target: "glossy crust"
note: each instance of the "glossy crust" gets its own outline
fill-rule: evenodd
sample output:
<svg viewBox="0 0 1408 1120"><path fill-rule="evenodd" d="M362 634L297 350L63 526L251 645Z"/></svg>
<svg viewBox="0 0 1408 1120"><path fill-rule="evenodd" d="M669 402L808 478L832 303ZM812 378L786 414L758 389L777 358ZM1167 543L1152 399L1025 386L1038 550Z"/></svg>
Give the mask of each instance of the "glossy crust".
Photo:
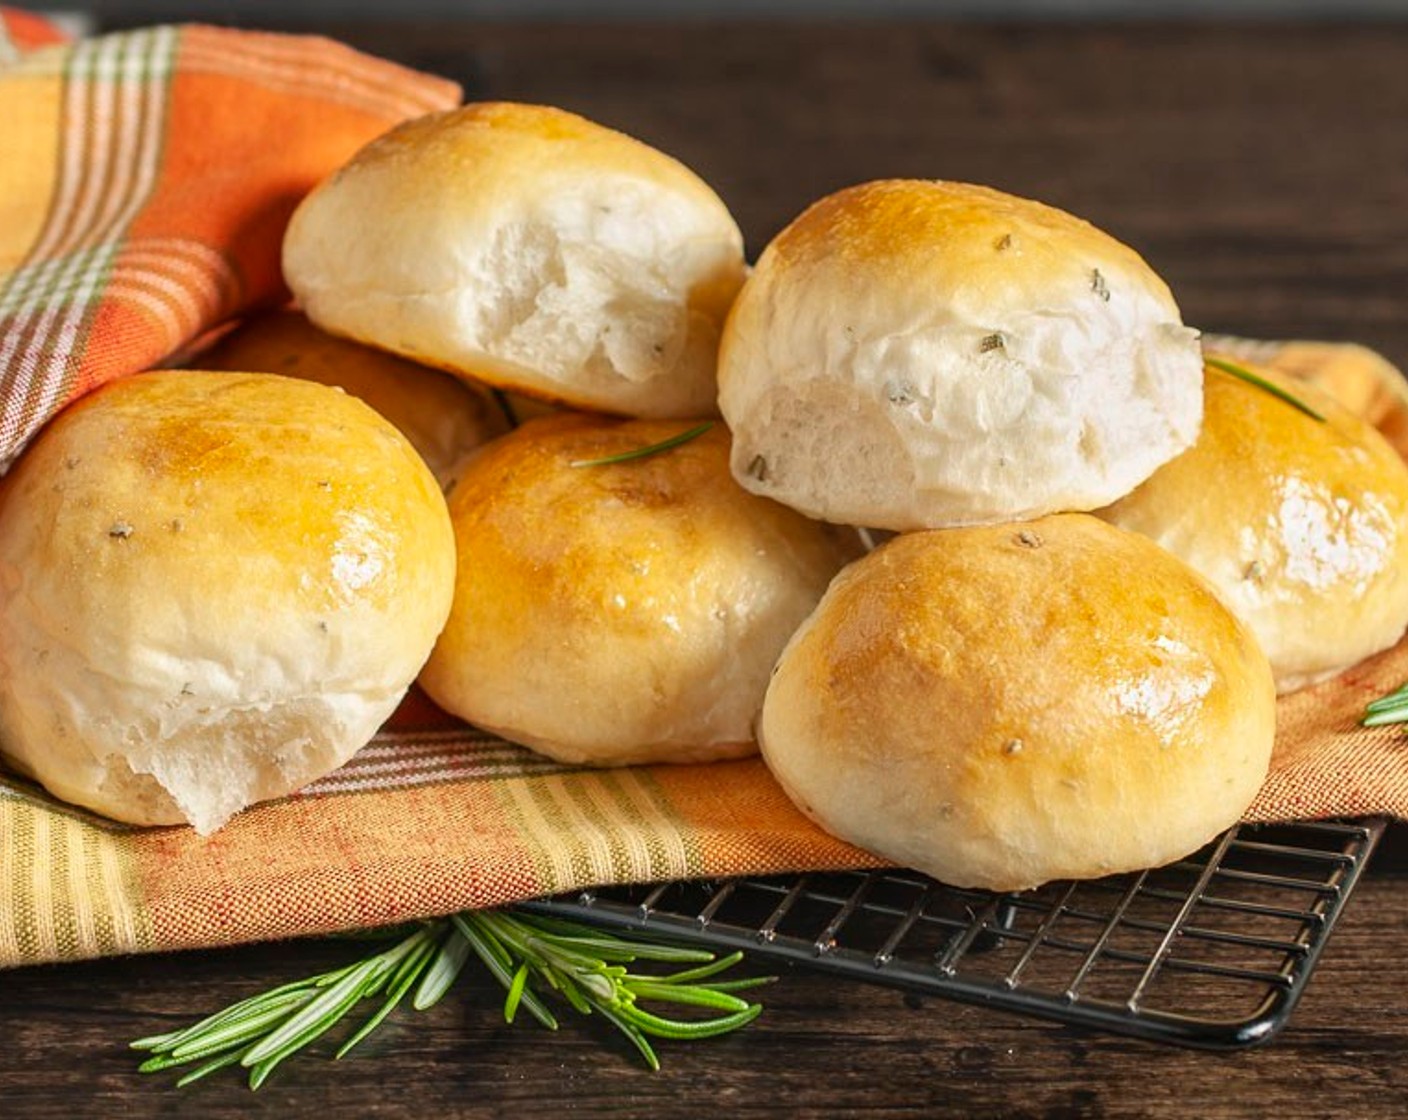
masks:
<svg viewBox="0 0 1408 1120"><path fill-rule="evenodd" d="M1146 540L1083 515L1069 513L1025 524L935 531L899 536L842 573L784 651L767 694L759 733L764 759L791 797L823 827L851 842L956 886L1014 891L1059 878L1083 878L1160 865L1186 854L1238 819L1266 775L1274 732L1275 700L1269 666L1252 637L1188 568Z"/></svg>
<svg viewBox="0 0 1408 1120"><path fill-rule="evenodd" d="M1243 358L1321 388L1350 411L1380 431L1401 454L1408 453L1408 385L1403 372L1379 353L1360 344L1306 340L1256 341L1224 336L1203 336L1204 351L1226 354L1236 361Z"/></svg>
<svg viewBox="0 0 1408 1120"><path fill-rule="evenodd" d="M452 615L420 680L428 693L446 710L561 760L606 765L652 761L700 761L754 753L753 726L775 657L839 568L859 551L854 533L807 521L789 509L743 492L728 476L728 436L722 425L668 452L616 465L572 467L573 463L649 446L689 428L680 422L615 421L579 414L532 420L472 459L449 499L460 559Z"/></svg>
<svg viewBox="0 0 1408 1120"><path fill-rule="evenodd" d="M203 369L280 374L341 388L371 406L406 436L444 488L448 486L456 463L467 453L507 430L507 420L486 389L381 351L327 334L296 311L275 311L251 319L197 359Z"/></svg>
<svg viewBox="0 0 1408 1120"><path fill-rule="evenodd" d="M812 205L766 248L730 314L720 352L720 407L734 433L733 471L744 486L827 520L901 530L1025 518L1052 511L1095 508L1116 499L1194 441L1200 416L1199 349L1165 285L1135 252L1087 223L1039 203L964 183L888 180L847 188Z"/></svg>
<svg viewBox="0 0 1408 1120"><path fill-rule="evenodd" d="M1100 513L1112 523L1148 536L1201 573L1234 612L1252 628L1269 656L1281 692L1321 680L1396 642L1408 624L1408 467L1378 432L1316 387L1240 362L1322 412L1328 422L1318 423L1266 391L1215 369L1207 370L1205 424L1194 448L1165 466L1129 496Z"/></svg>
<svg viewBox="0 0 1408 1120"><path fill-rule="evenodd" d="M744 275L741 234L718 196L682 164L639 142L559 109L488 102L411 121L373 142L299 205L284 244L284 275L310 318L323 328L443 369L569 405L640 416L686 417L713 412L719 328Z"/></svg>
<svg viewBox="0 0 1408 1120"><path fill-rule="evenodd" d="M208 833L247 804L287 793L334 768L370 738L412 682L448 613L453 581L453 540L443 497L434 479L402 436L366 405L339 391L291 378L231 373L163 372L125 378L96 391L57 417L31 446L0 489L0 739L6 758L62 798L137 825L189 823Z"/></svg>

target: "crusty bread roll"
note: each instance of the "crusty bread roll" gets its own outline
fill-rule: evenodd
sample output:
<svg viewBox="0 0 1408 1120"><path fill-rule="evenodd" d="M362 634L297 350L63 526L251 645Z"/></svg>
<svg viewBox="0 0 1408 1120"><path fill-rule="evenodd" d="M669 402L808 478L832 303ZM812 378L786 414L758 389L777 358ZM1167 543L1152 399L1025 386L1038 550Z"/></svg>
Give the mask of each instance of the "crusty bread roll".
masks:
<svg viewBox="0 0 1408 1120"><path fill-rule="evenodd" d="M1099 514L1115 524L1146 535L1202 573L1228 606L1254 631L1270 660L1280 692L1286 692L1325 678L1396 642L1408 625L1408 467L1379 433L1313 386L1243 362L1238 364L1288 391L1326 417L1321 424L1269 392L1214 368L1206 372L1204 425L1195 447L1157 471L1145 484Z"/></svg>
<svg viewBox="0 0 1408 1120"><path fill-rule="evenodd" d="M285 310L258 315L221 339L215 346L198 357L202 369L281 374L337 387L364 401L397 427L419 453L444 488L452 478L454 465L468 452L507 430L507 418L486 389L381 351L327 334L296 311Z"/></svg>
<svg viewBox="0 0 1408 1120"><path fill-rule="evenodd" d="M568 414L528 422L472 458L449 498L460 559L451 617L420 679L436 703L472 722L563 761L608 765L644 762L705 761L754 753L753 726L775 657L839 568L859 551L853 533L808 521L789 509L746 493L728 476L728 435L721 425L671 450L613 465L572 465L656 444L689 429L679 422L627 421Z"/></svg>
<svg viewBox="0 0 1408 1120"><path fill-rule="evenodd" d="M716 354L720 325L744 275L741 233L718 196L682 164L639 142L559 109L491 102L411 121L372 143L303 201L286 232L284 275L311 319L321 327L447 370L580 407L648 417L685 417L714 412Z"/></svg>
<svg viewBox="0 0 1408 1120"><path fill-rule="evenodd" d="M1020 519L1055 511L1093 509L1121 496L1195 439L1201 410L1198 335L1184 326L1167 287L1137 254L1108 235L1059 210L982 187L929 181L879 181L843 190L811 206L766 248L730 314L720 351L720 407L734 434L732 469L743 486L826 520L900 530Z"/></svg>
<svg viewBox="0 0 1408 1120"><path fill-rule="evenodd" d="M1057 878L1082 878L1161 865L1194 850L1240 817L1268 771L1276 703L1269 667L1256 642L1194 573L1150 542L1082 514L1066 514L1024 524L942 530L899 536L841 573L782 655L766 697L759 734L764 760L799 807L833 834L955 886L1015 891Z"/></svg>
<svg viewBox="0 0 1408 1120"><path fill-rule="evenodd" d="M6 758L65 800L138 825L189 823L208 834L247 804L285 794L336 767L372 736L413 680L448 613L453 584L453 538L443 497L433 477L400 433L367 406L342 392L305 381L265 375L170 371L124 378L88 395L45 428L0 487L0 746Z"/></svg>

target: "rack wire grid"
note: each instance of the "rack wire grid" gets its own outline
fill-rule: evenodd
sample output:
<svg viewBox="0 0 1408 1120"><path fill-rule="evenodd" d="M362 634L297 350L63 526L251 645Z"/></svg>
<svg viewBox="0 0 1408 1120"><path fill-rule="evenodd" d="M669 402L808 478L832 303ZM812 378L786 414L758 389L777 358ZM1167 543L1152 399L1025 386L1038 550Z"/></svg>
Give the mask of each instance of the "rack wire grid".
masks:
<svg viewBox="0 0 1408 1120"><path fill-rule="evenodd" d="M695 881L600 889L527 904L536 911L812 967L848 977L1166 1043L1211 1049L1238 1049L1267 1041L1286 1023L1371 853L1384 832L1384 820L1235 826L1195 855L1162 868L1090 881L1053 883L1032 891L1004 894L951 888L913 871L892 870Z"/></svg>

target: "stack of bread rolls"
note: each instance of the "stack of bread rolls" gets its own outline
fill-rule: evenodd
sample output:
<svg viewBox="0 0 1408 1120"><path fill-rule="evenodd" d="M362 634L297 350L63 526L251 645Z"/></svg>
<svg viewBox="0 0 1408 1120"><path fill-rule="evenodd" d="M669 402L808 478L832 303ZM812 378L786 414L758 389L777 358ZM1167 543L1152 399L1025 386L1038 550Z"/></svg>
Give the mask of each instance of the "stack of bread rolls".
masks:
<svg viewBox="0 0 1408 1120"><path fill-rule="evenodd" d="M214 827L243 805L290 790L355 750L415 676L447 711L561 760L591 765L712 761L758 750L791 798L826 830L953 884L1005 890L1156 865L1187 854L1240 817L1266 776L1278 691L1312 682L1395 642L1408 624L1408 468L1367 423L1311 386L1288 387L1308 408L1210 364L1165 284L1134 251L1074 216L984 187L937 181L883 180L840 191L807 209L746 269L740 233L721 200L690 170L639 142L557 109L488 103L417 120L374 142L306 199L287 230L284 271L301 311L246 325L207 357L212 372L143 375L93 395L46 430L0 495L0 751L60 795L126 820ZM527 398L560 410L521 423ZM866 555L876 529L896 535Z"/></svg>

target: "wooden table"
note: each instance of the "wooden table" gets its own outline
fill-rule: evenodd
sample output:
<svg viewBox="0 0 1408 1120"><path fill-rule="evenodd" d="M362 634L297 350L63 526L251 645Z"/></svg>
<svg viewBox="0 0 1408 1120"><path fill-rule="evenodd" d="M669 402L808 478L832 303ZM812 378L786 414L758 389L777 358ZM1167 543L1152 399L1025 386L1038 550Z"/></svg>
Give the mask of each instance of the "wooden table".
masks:
<svg viewBox="0 0 1408 1120"><path fill-rule="evenodd" d="M739 217L753 253L808 201L843 184L887 175L975 179L1055 203L1085 216L1139 248L1172 285L1190 323L1249 335L1358 338L1408 363L1408 27L827 25L726 25L322 27L376 52L462 79L470 95L553 102L631 132L683 158L714 184ZM767 1014L745 1033L703 1044L664 1047L664 1072L652 1075L594 1025L572 1024L553 1036L525 1024L504 1028L490 982L476 976L432 1013L398 1018L356 1058L337 1065L317 1057L298 1059L254 1097L230 1076L178 1093L161 1079L138 1077L124 1043L262 988L348 959L347 944L305 943L24 970L0 976L0 1113L7 1117L282 1114L529 1116L570 1113L654 1116L900 1114L983 1116L1400 1116L1408 1114L1408 998L1401 980L1408 955L1408 829L1394 828L1360 888L1289 1028L1270 1046L1230 1057L1172 1050L793 971L766 994Z"/></svg>

